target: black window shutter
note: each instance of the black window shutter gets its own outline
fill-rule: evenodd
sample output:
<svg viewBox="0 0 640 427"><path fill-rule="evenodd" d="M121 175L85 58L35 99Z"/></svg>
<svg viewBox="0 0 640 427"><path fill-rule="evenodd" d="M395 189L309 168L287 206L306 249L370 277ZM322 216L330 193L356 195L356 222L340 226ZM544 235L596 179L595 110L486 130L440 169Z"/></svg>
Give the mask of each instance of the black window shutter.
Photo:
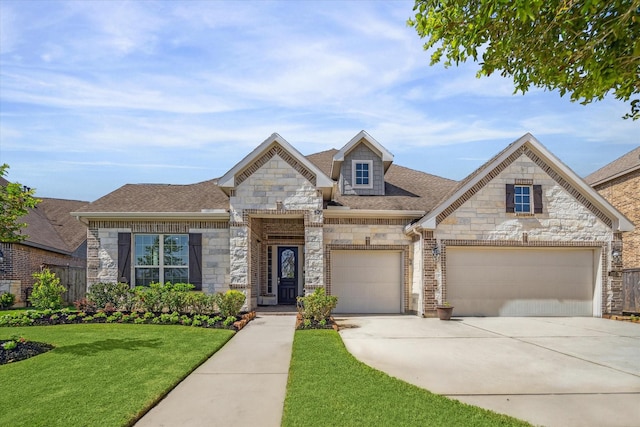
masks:
<svg viewBox="0 0 640 427"><path fill-rule="evenodd" d="M534 213L543 213L542 192L542 186L540 185L533 185L533 191L534 209Z"/></svg>
<svg viewBox="0 0 640 427"><path fill-rule="evenodd" d="M515 188L514 190L515 186L514 184L506 184L506 212L514 213L515 209L514 198Z"/></svg>
<svg viewBox="0 0 640 427"><path fill-rule="evenodd" d="M118 233L118 276L117 280L121 282L127 283L131 284L131 233Z"/></svg>
<svg viewBox="0 0 640 427"><path fill-rule="evenodd" d="M202 235L195 233L189 233L189 282L195 286L195 290L202 290Z"/></svg>

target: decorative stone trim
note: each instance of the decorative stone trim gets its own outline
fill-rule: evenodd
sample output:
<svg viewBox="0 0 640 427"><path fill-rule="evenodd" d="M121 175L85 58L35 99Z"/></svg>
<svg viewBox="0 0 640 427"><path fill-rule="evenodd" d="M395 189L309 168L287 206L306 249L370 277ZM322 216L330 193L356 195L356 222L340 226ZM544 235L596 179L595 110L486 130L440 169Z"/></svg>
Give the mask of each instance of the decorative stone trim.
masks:
<svg viewBox="0 0 640 427"><path fill-rule="evenodd" d="M612 227L612 220L608 217L587 199L576 189L553 169L534 153L530 150L528 148L525 154L533 161L561 186L595 215L598 218L609 227Z"/></svg>
<svg viewBox="0 0 640 427"><path fill-rule="evenodd" d="M158 222L152 221L126 221L89 221L89 228L96 229L102 228L119 229L127 229L134 233L187 233L192 229L225 229L230 227L230 222L226 220L222 221L162 221Z"/></svg>
<svg viewBox="0 0 640 427"><path fill-rule="evenodd" d="M404 225L411 223L415 218L408 219L388 218L324 218L324 224L329 225Z"/></svg>
<svg viewBox="0 0 640 427"><path fill-rule="evenodd" d="M331 252L335 250L362 250L373 251L377 250L394 251L401 251L403 254L403 271L402 296L403 308L405 312L409 312L411 287L410 278L410 245L374 245L334 244L329 244L325 246L324 258L325 262L325 287L327 294L331 295ZM316 287L323 287L321 286L310 287L311 291Z"/></svg>
<svg viewBox="0 0 640 427"><path fill-rule="evenodd" d="M316 176L302 164L292 156L282 147L276 143L271 148L235 177L235 186L239 185L264 165L277 154L281 158L304 177L315 186L316 184Z"/></svg>
<svg viewBox="0 0 640 427"><path fill-rule="evenodd" d="M517 185L533 185L534 183L533 179L515 179L514 184Z"/></svg>
<svg viewBox="0 0 640 427"><path fill-rule="evenodd" d="M515 161L523 154L528 157L564 189L588 209L608 227L612 227L612 220L608 217L594 205L567 181L562 177L550 166L546 163L531 150L523 145L522 150L517 150L505 159L468 190L436 217L437 225L454 212L474 195ZM526 181L527 183L522 185L529 185L529 181L533 182L532 180L522 179L518 179L515 184Z"/></svg>

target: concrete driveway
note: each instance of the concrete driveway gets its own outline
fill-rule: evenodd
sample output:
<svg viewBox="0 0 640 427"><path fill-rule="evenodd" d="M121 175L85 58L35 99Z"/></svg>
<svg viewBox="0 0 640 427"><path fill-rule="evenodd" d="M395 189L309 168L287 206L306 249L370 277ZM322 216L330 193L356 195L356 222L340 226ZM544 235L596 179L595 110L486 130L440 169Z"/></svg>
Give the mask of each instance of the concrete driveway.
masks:
<svg viewBox="0 0 640 427"><path fill-rule="evenodd" d="M458 400L526 420L536 425L553 426L640 426L640 325L597 318L462 318L446 321L408 316L339 316L335 318L341 328L340 333L347 348L356 358L373 367L415 385Z"/></svg>

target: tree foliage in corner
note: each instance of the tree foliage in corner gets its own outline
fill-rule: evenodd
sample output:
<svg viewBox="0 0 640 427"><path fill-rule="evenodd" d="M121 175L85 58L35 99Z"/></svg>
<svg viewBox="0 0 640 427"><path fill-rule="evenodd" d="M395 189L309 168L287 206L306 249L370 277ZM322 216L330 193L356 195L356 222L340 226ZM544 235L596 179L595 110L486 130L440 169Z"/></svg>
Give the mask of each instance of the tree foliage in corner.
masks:
<svg viewBox="0 0 640 427"><path fill-rule="evenodd" d="M21 230L28 224L17 221L22 217L27 214L29 208L34 208L40 200L33 197L35 190L31 189L25 189L21 184L7 182L5 186L4 182L0 182L0 242L16 242L24 240L29 236L21 234ZM0 177L4 177L9 166L6 164L0 165Z"/></svg>
<svg viewBox="0 0 640 427"><path fill-rule="evenodd" d="M415 28L420 37L426 39L425 50L435 48L431 56L431 66L445 57L445 66L462 63L471 58L481 64L478 77L498 72L504 77L513 76L516 91L524 93L532 86L558 90L562 96L568 92L572 101L579 101L584 104L602 99L610 90L617 99L630 103L631 110L624 118L640 119L640 99L630 99L640 93L640 3L636 0L476 0L455 1L417 0L414 7L415 17L407 22Z"/></svg>

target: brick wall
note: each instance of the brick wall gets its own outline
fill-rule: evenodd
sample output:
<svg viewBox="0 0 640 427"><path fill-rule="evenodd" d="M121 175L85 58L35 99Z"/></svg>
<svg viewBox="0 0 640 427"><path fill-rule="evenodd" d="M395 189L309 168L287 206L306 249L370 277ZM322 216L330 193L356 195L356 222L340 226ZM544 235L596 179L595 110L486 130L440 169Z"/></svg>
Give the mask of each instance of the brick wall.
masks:
<svg viewBox="0 0 640 427"><path fill-rule="evenodd" d="M631 221L636 225L635 231L623 233L623 268L640 268L640 169L631 173L594 187L603 197Z"/></svg>
<svg viewBox="0 0 640 427"><path fill-rule="evenodd" d="M0 280L14 283L19 283L19 295L16 293L16 304L21 304L25 302L25 291L34 285L34 279L32 274L41 271L41 266L46 265L64 266L86 268L86 259L64 255L32 247L17 243L3 243L1 245L4 256L4 261L0 268L5 271L0 271Z"/></svg>

